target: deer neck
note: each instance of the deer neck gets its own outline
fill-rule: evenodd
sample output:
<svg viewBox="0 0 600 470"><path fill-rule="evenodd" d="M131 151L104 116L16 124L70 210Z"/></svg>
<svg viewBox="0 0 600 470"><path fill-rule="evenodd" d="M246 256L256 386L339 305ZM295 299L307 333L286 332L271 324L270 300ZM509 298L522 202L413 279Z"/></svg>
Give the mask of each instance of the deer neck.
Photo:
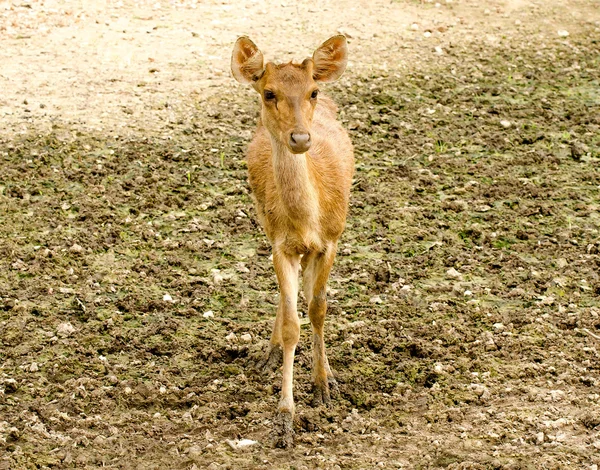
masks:
<svg viewBox="0 0 600 470"><path fill-rule="evenodd" d="M271 137L273 167L276 187L280 198L291 219L301 221L305 223L315 223L318 216L318 201L316 188L309 169L308 154L294 154L284 145L275 139Z"/></svg>

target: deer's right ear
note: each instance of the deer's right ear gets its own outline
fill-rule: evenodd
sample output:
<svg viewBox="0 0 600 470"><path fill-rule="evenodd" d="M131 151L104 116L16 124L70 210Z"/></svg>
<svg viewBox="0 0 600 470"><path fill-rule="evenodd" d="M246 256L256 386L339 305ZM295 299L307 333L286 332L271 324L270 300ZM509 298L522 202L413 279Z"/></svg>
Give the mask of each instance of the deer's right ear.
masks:
<svg viewBox="0 0 600 470"><path fill-rule="evenodd" d="M247 37L244 36L237 39L233 51L231 61L231 68L233 75L237 81L243 84L248 84L257 81L262 75L264 70L263 61L263 56L261 52L253 42Z"/></svg>

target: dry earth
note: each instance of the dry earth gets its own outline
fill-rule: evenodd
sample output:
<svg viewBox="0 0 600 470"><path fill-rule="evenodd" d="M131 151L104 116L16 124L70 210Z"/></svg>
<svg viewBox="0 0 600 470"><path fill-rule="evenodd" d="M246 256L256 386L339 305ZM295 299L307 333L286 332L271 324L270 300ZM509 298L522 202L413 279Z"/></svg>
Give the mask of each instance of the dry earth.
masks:
<svg viewBox="0 0 600 470"><path fill-rule="evenodd" d="M40 2L0 1L0 468L310 469L435 468L462 469L596 469L600 462L600 231L600 10L596 1L382 2ZM323 40L339 31L348 35L352 60L342 81L328 87L356 146L357 169L348 224L330 282L327 345L341 393L331 408L310 408L309 326L305 317L296 365L296 447L290 451L272 449L269 434L281 376L259 377L252 368L266 346L277 299L268 246L256 223L245 177L244 151L257 118L256 97L230 79L227 61L236 36L249 34L270 58L285 60L307 56ZM247 438L257 442L241 451L230 444Z"/></svg>

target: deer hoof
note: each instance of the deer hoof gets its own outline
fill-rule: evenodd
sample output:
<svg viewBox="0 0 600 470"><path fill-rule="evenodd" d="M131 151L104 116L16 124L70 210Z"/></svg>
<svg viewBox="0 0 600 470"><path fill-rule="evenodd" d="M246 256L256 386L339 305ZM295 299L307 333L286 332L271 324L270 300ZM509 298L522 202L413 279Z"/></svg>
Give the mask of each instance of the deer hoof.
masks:
<svg viewBox="0 0 600 470"><path fill-rule="evenodd" d="M329 406L331 403L331 398L339 396L339 387L336 381L331 375L324 384L313 383L313 394L312 407L318 407L322 405Z"/></svg>
<svg viewBox="0 0 600 470"><path fill-rule="evenodd" d="M273 421L273 428L272 435L275 447L286 449L293 447L294 436L293 425L293 418L291 413L286 411L287 412L278 412Z"/></svg>
<svg viewBox="0 0 600 470"><path fill-rule="evenodd" d="M273 373L277 369L278 369L283 359L283 351L281 345L270 346L266 353L262 359L257 362L256 368L257 372L267 374Z"/></svg>
<svg viewBox="0 0 600 470"><path fill-rule="evenodd" d="M316 384L318 383L313 384L313 394L312 407L318 407L322 405L328 406L331 401L331 397L328 383L326 382L323 384Z"/></svg>
<svg viewBox="0 0 600 470"><path fill-rule="evenodd" d="M332 376L328 376L328 382L330 394L331 397L334 398L338 397L340 393L340 391L338 383L334 377Z"/></svg>

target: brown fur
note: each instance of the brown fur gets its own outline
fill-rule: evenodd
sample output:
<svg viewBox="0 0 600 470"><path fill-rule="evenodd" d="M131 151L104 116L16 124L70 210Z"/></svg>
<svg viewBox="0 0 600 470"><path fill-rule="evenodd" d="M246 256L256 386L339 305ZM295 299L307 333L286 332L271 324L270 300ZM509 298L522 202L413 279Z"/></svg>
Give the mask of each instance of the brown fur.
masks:
<svg viewBox="0 0 600 470"><path fill-rule="evenodd" d="M329 402L329 383L335 382L325 354L323 327L326 309L326 284L335 255L338 240L345 226L349 194L354 167L353 148L347 133L336 119L337 108L333 101L322 94L313 97L318 82L331 81L339 77L345 68L347 51L345 38L337 36L325 42L310 59L306 59L302 64L262 65L262 54L248 38L239 38L232 57L232 72L241 83L250 83L261 96L261 116L255 136L249 146L247 156L249 180L260 221L273 247L273 261L281 292L280 300L266 363L270 364L274 355L283 353L284 362L282 396L279 407L279 416L293 416L292 377L294 352L299 336L299 325L297 313L298 269L302 266L304 292L309 308L308 312L313 328L313 377L316 403ZM304 153L295 153L296 143L290 141L290 136L310 134L310 148ZM288 425L276 430L276 444L286 446L292 441Z"/></svg>

